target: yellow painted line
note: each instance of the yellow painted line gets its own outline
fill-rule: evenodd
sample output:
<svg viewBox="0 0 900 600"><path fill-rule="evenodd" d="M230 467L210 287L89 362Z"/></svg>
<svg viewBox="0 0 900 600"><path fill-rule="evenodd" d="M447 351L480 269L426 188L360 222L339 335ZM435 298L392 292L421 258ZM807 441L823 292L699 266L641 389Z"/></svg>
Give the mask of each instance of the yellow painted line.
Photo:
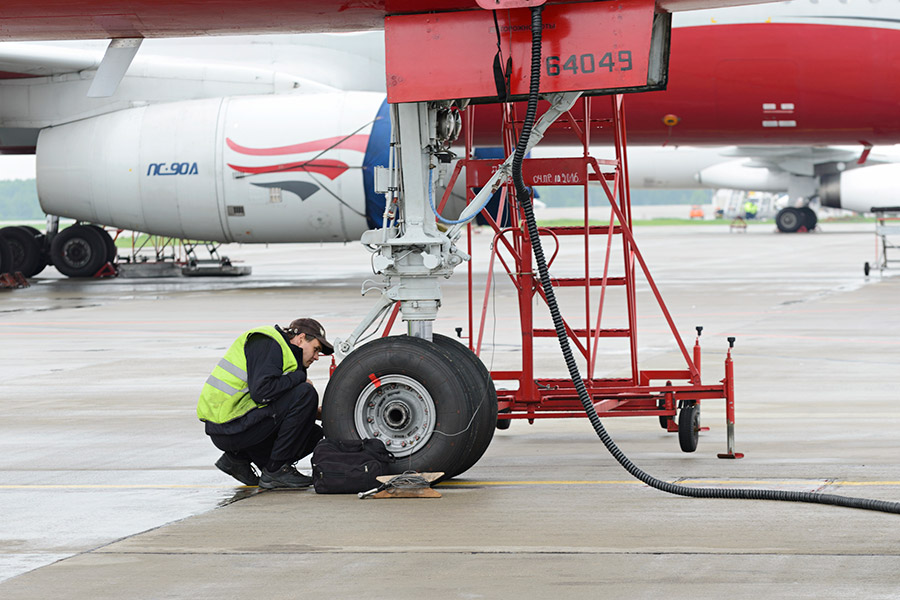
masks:
<svg viewBox="0 0 900 600"><path fill-rule="evenodd" d="M254 489L258 486L184 484L0 484L0 490L111 490L142 489L232 489L238 488ZM696 479L671 482L683 485L695 485L699 484L741 486L773 486L796 485L861 486L900 486L900 481L841 481L819 480L745 480L741 481L729 480ZM553 480L527 481L523 480L495 481L451 481L436 484L441 487L535 486L568 485L645 485L640 480Z"/></svg>
<svg viewBox="0 0 900 600"><path fill-rule="evenodd" d="M151 484L50 484L13 484L9 485L0 485L0 490L11 489L73 489L78 490L101 489L223 489L246 488L254 489L258 486L202 485Z"/></svg>

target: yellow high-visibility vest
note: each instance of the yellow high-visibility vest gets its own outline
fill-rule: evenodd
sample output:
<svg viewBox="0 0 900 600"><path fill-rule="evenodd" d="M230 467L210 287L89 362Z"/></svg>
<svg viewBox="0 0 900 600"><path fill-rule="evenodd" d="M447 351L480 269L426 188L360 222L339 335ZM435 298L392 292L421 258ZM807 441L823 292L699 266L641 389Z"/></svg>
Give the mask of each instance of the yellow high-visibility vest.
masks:
<svg viewBox="0 0 900 600"><path fill-rule="evenodd" d="M225 423L242 416L260 405L251 399L247 382L247 364L244 347L250 335L260 333L268 336L277 342L282 349L283 359L283 373L296 371L298 363L288 343L275 327L265 326L247 331L237 338L213 370L204 385L197 406L197 416L202 421L208 421L219 424Z"/></svg>

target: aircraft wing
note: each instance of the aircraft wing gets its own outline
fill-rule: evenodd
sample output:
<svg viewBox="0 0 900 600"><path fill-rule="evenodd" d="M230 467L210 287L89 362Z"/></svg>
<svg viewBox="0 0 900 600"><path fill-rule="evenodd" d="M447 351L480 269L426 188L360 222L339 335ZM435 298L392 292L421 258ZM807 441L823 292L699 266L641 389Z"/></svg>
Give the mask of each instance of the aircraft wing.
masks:
<svg viewBox="0 0 900 600"><path fill-rule="evenodd" d="M72 73L89 69L96 69L99 65L103 56L103 52L69 47L40 45L23 43L2 43L0 47L0 79L33 76L46 76Z"/></svg>
<svg viewBox="0 0 900 600"><path fill-rule="evenodd" d="M846 170L860 166L894 162L888 155L881 153L869 153L864 146L857 147L839 146L735 146L722 151L720 156L743 160L743 166L749 168L764 168L774 172L779 172L808 177Z"/></svg>

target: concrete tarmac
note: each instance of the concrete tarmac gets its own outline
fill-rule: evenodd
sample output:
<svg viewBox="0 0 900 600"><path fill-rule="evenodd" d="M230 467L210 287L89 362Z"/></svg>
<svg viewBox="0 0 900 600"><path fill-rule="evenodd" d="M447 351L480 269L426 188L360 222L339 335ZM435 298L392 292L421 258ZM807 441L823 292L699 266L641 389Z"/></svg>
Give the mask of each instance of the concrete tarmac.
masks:
<svg viewBox="0 0 900 600"><path fill-rule="evenodd" d="M202 382L237 334L258 324L284 324L303 314L321 319L331 337L347 336L373 302L358 293L371 276L368 253L357 244L225 247L224 253L254 267L248 278L65 280L49 269L27 289L0 292L0 416L0 598L422 598L900 598L900 515L818 505L764 501L692 499L668 495L635 481L610 457L585 420L518 421L496 435L485 456L467 473L438 487L444 498L433 500L360 500L353 496L320 496L311 491L265 491L241 486L212 466L218 455L193 413ZM636 464L658 478L701 486L801 490L900 501L900 277L863 276L863 262L874 260L874 226L825 224L813 235L778 235L768 226L751 225L746 233L731 233L726 225L637 228L637 239L686 344L693 345L694 325L703 325L703 382L722 378L727 336L736 336L737 450L746 454L742 460L719 460L725 448L724 402L705 400L699 449L686 455L653 418L604 420L613 438ZM489 296L482 359L494 369L515 367L520 358L511 284L503 280ZM680 355L643 279L638 283L640 368L681 368ZM435 330L451 336L458 325L468 334L463 269L444 288L444 306ZM541 340L537 353L541 375L566 376L554 340ZM627 374L626 349L613 343L601 354L598 376ZM582 249L565 243L554 266L556 276L579 272ZM484 278L491 235L473 234L476 274ZM603 326L621 322L621 296L609 293ZM322 359L309 372L320 393L327 383L328 362ZM584 314L577 295L562 294L565 314ZM592 273L602 273L602 260L594 254Z"/></svg>

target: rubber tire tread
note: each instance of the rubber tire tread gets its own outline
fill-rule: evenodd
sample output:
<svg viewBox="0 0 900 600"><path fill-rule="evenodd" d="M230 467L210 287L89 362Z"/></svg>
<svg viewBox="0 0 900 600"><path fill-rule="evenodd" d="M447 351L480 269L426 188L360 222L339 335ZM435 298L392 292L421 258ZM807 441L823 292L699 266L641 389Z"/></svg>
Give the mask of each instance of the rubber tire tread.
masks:
<svg viewBox="0 0 900 600"><path fill-rule="evenodd" d="M693 452L697 449L699 438L699 415L700 407L695 404L688 404L679 411L678 432L680 446L683 451L688 453ZM695 421L698 426L695 429Z"/></svg>
<svg viewBox="0 0 900 600"><path fill-rule="evenodd" d="M11 273L12 259L12 251L4 235L0 235L0 273Z"/></svg>
<svg viewBox="0 0 900 600"><path fill-rule="evenodd" d="M73 225L61 231L55 236L51 245L51 259L55 267L63 274L69 277L91 277L99 271L106 261L107 251L106 245L99 233L92 227L84 225ZM66 263L63 254L63 250L66 243L74 238L81 238L90 248L91 254L87 263L80 267L72 266Z"/></svg>
<svg viewBox="0 0 900 600"><path fill-rule="evenodd" d="M803 224L808 231L812 232L816 228L818 220L816 212L808 206L804 206L798 209L801 214Z"/></svg>
<svg viewBox="0 0 900 600"><path fill-rule="evenodd" d="M463 473L476 464L486 451L492 440L496 426L498 406L496 389L487 367L467 346L449 337L438 334L433 334L433 341L436 346L448 352L459 359L471 376L466 378L471 385L470 402L476 412L472 425L474 430L474 434L471 439L472 443L466 458L458 468L457 475Z"/></svg>
<svg viewBox="0 0 900 600"><path fill-rule="evenodd" d="M112 237L106 229L95 224L91 224L86 226L96 229L103 239L107 250L107 254L106 258L109 263L115 264L118 253L118 249Z"/></svg>
<svg viewBox="0 0 900 600"><path fill-rule="evenodd" d="M431 342L407 336L394 336L374 340L360 347L343 359L332 375L323 396L322 424L326 438L345 440L362 439L353 421L356 402L363 390L373 379L392 375L404 375L418 381L430 392L437 412L435 431L427 442L412 454L397 459L388 467L391 473L398 474L408 470L444 472L443 480L461 473L459 468L468 457L474 433L472 429L458 435L446 436L436 432L458 433L469 425L474 409L470 402L460 362Z"/></svg>
<svg viewBox="0 0 900 600"><path fill-rule="evenodd" d="M27 278L33 276L42 270L41 246L33 234L24 227L14 226L0 228L0 236L4 237L10 249L10 266L3 271L20 272Z"/></svg>

